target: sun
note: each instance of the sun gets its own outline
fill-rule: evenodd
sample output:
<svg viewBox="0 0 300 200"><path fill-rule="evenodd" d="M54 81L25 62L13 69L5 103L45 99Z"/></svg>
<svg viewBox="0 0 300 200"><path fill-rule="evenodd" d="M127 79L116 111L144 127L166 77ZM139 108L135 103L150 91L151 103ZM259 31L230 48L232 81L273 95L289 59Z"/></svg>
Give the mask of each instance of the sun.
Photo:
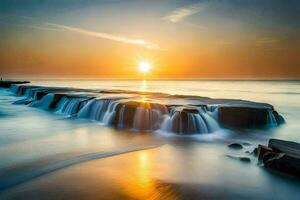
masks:
<svg viewBox="0 0 300 200"><path fill-rule="evenodd" d="M151 66L149 62L147 61L141 61L138 66L140 72L144 73L148 73L150 70Z"/></svg>

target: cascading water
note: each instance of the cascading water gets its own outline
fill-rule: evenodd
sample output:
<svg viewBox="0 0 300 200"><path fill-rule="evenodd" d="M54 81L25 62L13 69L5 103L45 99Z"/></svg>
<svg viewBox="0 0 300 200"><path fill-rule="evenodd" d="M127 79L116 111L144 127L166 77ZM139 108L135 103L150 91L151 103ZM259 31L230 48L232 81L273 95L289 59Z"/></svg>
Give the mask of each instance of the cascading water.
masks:
<svg viewBox="0 0 300 200"><path fill-rule="evenodd" d="M30 105L30 106L37 107L44 109L49 109L52 102L53 102L55 95L54 93L49 93L40 100L32 102Z"/></svg>
<svg viewBox="0 0 300 200"><path fill-rule="evenodd" d="M111 115L113 115L114 109L113 111L114 105L114 101L116 100L108 99L94 99L90 101L79 111L78 116L80 118L84 118L88 119L102 122L106 123L110 123L111 119Z"/></svg>
<svg viewBox="0 0 300 200"><path fill-rule="evenodd" d="M163 119L163 114L165 114L165 112L161 110L159 110L155 108L150 109L142 107L138 107L136 110L134 117L133 124L133 129L140 130L154 130L158 129Z"/></svg>
<svg viewBox="0 0 300 200"><path fill-rule="evenodd" d="M170 114L164 116L164 120L161 126L161 129L165 131L179 133L181 134L186 133L194 134L199 133L208 133L216 131L220 128L217 122L213 116L212 112L208 111L205 111L208 109L204 109L201 107L199 108L194 108L190 109L182 108L172 108Z"/></svg>
<svg viewBox="0 0 300 200"><path fill-rule="evenodd" d="M10 90L11 92L17 95L20 88L20 85L13 84L12 86L11 84Z"/></svg>
<svg viewBox="0 0 300 200"><path fill-rule="evenodd" d="M71 97L67 97L65 96L61 98L61 99L58 103L57 107L57 111L56 112L60 114L65 114L69 116L71 116L78 113L79 112L82 105L81 104L87 100L83 98Z"/></svg>
<svg viewBox="0 0 300 200"><path fill-rule="evenodd" d="M17 95L26 97L14 103L16 104L28 104L31 106L46 109L50 109L58 113L69 116L83 118L101 122L107 125L111 125L118 128L126 128L141 131L149 131L160 130L182 134L198 134L215 132L220 129L219 123L223 127L237 128L246 127L254 128L261 126L274 127L284 123L284 119L274 110L272 106L264 104L263 105L249 104L249 102L244 102L238 101L235 106L232 100L227 104L223 105L219 103L215 103L210 105L205 103L197 105L168 106L150 101L140 101L135 99L114 97L109 99L105 98L99 98L100 93L95 92L96 96L91 96L90 92L85 96L83 91L79 89L80 95L74 93L77 89L59 88L51 88L27 85L26 86L12 85L9 90Z"/></svg>
<svg viewBox="0 0 300 200"><path fill-rule="evenodd" d="M268 113L268 117L267 122L268 120L268 126L271 127L276 127L278 124L275 117L273 113L273 111L269 110Z"/></svg>

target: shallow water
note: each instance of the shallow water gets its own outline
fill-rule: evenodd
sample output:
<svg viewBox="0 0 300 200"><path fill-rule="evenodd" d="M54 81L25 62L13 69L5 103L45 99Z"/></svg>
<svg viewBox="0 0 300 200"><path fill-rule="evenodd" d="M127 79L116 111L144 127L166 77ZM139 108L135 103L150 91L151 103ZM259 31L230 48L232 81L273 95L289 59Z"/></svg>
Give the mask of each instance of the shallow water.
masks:
<svg viewBox="0 0 300 200"><path fill-rule="evenodd" d="M221 197L226 198L260 197L268 199L283 199L287 197L296 199L300 194L299 189L299 181L268 172L256 165L256 158L251 157L252 163L244 163L226 156L231 155L250 156L243 152L252 149L259 143L266 143L269 138L278 138L300 142L299 129L300 103L300 81L97 81L93 80L69 81L32 81L33 85L60 86L94 89L111 89L132 90L203 96L217 98L244 99L272 104L275 108L286 120L286 124L279 127L266 130L251 130L235 131L222 129L216 132L208 134L188 136L177 136L173 134L160 132L150 133L131 132L105 127L98 123L77 119L72 119L36 108L11 104L17 100L23 98L14 96L9 90L0 89L0 194L4 198L20 198L24 195L32 199L35 191L42 194L50 191L63 197L69 193L55 190L57 184L74 195L82 195L82 198L89 198L92 193L98 197L113 198L113 194L129 198L143 199L162 194L155 186L156 182L169 184L174 190L171 196L180 198L193 193L215 198ZM240 151L229 150L226 145L233 141L249 142L253 144ZM104 193L95 192L101 183L108 190ZM83 189L73 190L66 185L71 181L75 182L74 187ZM133 188L138 188L135 193ZM155 148L147 150L143 148ZM82 172L83 176L77 173Z"/></svg>

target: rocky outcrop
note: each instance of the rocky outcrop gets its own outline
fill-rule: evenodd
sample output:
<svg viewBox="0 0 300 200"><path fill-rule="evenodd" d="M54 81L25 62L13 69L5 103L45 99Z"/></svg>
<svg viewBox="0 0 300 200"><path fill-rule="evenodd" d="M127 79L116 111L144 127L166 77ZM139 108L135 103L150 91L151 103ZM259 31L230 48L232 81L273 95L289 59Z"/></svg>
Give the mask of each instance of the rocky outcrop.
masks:
<svg viewBox="0 0 300 200"><path fill-rule="evenodd" d="M74 117L86 118L92 120L99 121L105 124L119 128L127 128L139 131L140 130L154 131L158 129L179 134L205 134L215 132L220 129L220 125L227 128L247 128L276 127L285 121L269 104L239 100L219 99L213 99L201 97L191 96L166 95L154 93L143 93L128 91L106 91L58 87L49 87L17 84L13 84L10 89L14 94L27 98L14 103L33 106Z"/></svg>
<svg viewBox="0 0 300 200"><path fill-rule="evenodd" d="M275 111L274 111L272 107L262 106L220 106L218 110L218 119L221 126L228 128L260 128L267 127L270 125L278 125L284 123L284 119Z"/></svg>
<svg viewBox="0 0 300 200"><path fill-rule="evenodd" d="M23 84L30 83L30 81L13 81L5 80L1 80L0 83L0 87L7 88L9 88L11 85L16 84Z"/></svg>
<svg viewBox="0 0 300 200"><path fill-rule="evenodd" d="M295 176L300 177L300 145L299 143L281 140L275 139L270 139L269 142L268 146L259 145L257 153L259 162L263 164L265 168L272 170L291 175Z"/></svg>

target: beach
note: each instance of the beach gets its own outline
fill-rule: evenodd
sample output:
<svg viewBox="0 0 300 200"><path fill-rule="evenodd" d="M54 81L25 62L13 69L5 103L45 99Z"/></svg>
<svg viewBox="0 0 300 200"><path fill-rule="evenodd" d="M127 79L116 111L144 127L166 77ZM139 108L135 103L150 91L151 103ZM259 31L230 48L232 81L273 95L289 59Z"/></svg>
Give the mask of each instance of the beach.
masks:
<svg viewBox="0 0 300 200"><path fill-rule="evenodd" d="M299 82L243 82L225 82L211 81L175 82L175 85L181 84L181 88L170 87L174 82L150 82L138 81L132 82L126 81L121 83L126 86L126 90L134 91L161 92L165 89L157 86L166 85L166 90L173 95L188 95L217 98L241 99L272 104L276 110L284 117L286 123L278 127L247 129L221 128L211 133L182 135L166 131L133 131L129 129L114 128L97 121L77 118L62 113L50 111L42 108L13 103L25 97L17 96L9 89L1 89L1 116L0 121L1 137L0 156L2 161L0 166L1 188L0 199L68 199L73 198L90 199L196 199L200 197L208 199L235 199L248 198L273 199L296 198L299 194L298 188L300 183L298 179L269 171L258 164L257 158L249 153L259 144L266 144L269 138L277 138L300 142L296 130L300 130L297 122L300 106L296 103L299 99ZM106 81L86 81L32 81L30 85L41 85L51 87L58 86L91 89L121 90L120 82ZM245 143L240 151L227 146L232 142ZM241 162L238 157L249 157L251 162ZM246 92L243 87L244 83L250 86ZM223 93L214 90L218 86ZM187 91L185 87L193 88ZM210 83L212 90L207 87Z"/></svg>

